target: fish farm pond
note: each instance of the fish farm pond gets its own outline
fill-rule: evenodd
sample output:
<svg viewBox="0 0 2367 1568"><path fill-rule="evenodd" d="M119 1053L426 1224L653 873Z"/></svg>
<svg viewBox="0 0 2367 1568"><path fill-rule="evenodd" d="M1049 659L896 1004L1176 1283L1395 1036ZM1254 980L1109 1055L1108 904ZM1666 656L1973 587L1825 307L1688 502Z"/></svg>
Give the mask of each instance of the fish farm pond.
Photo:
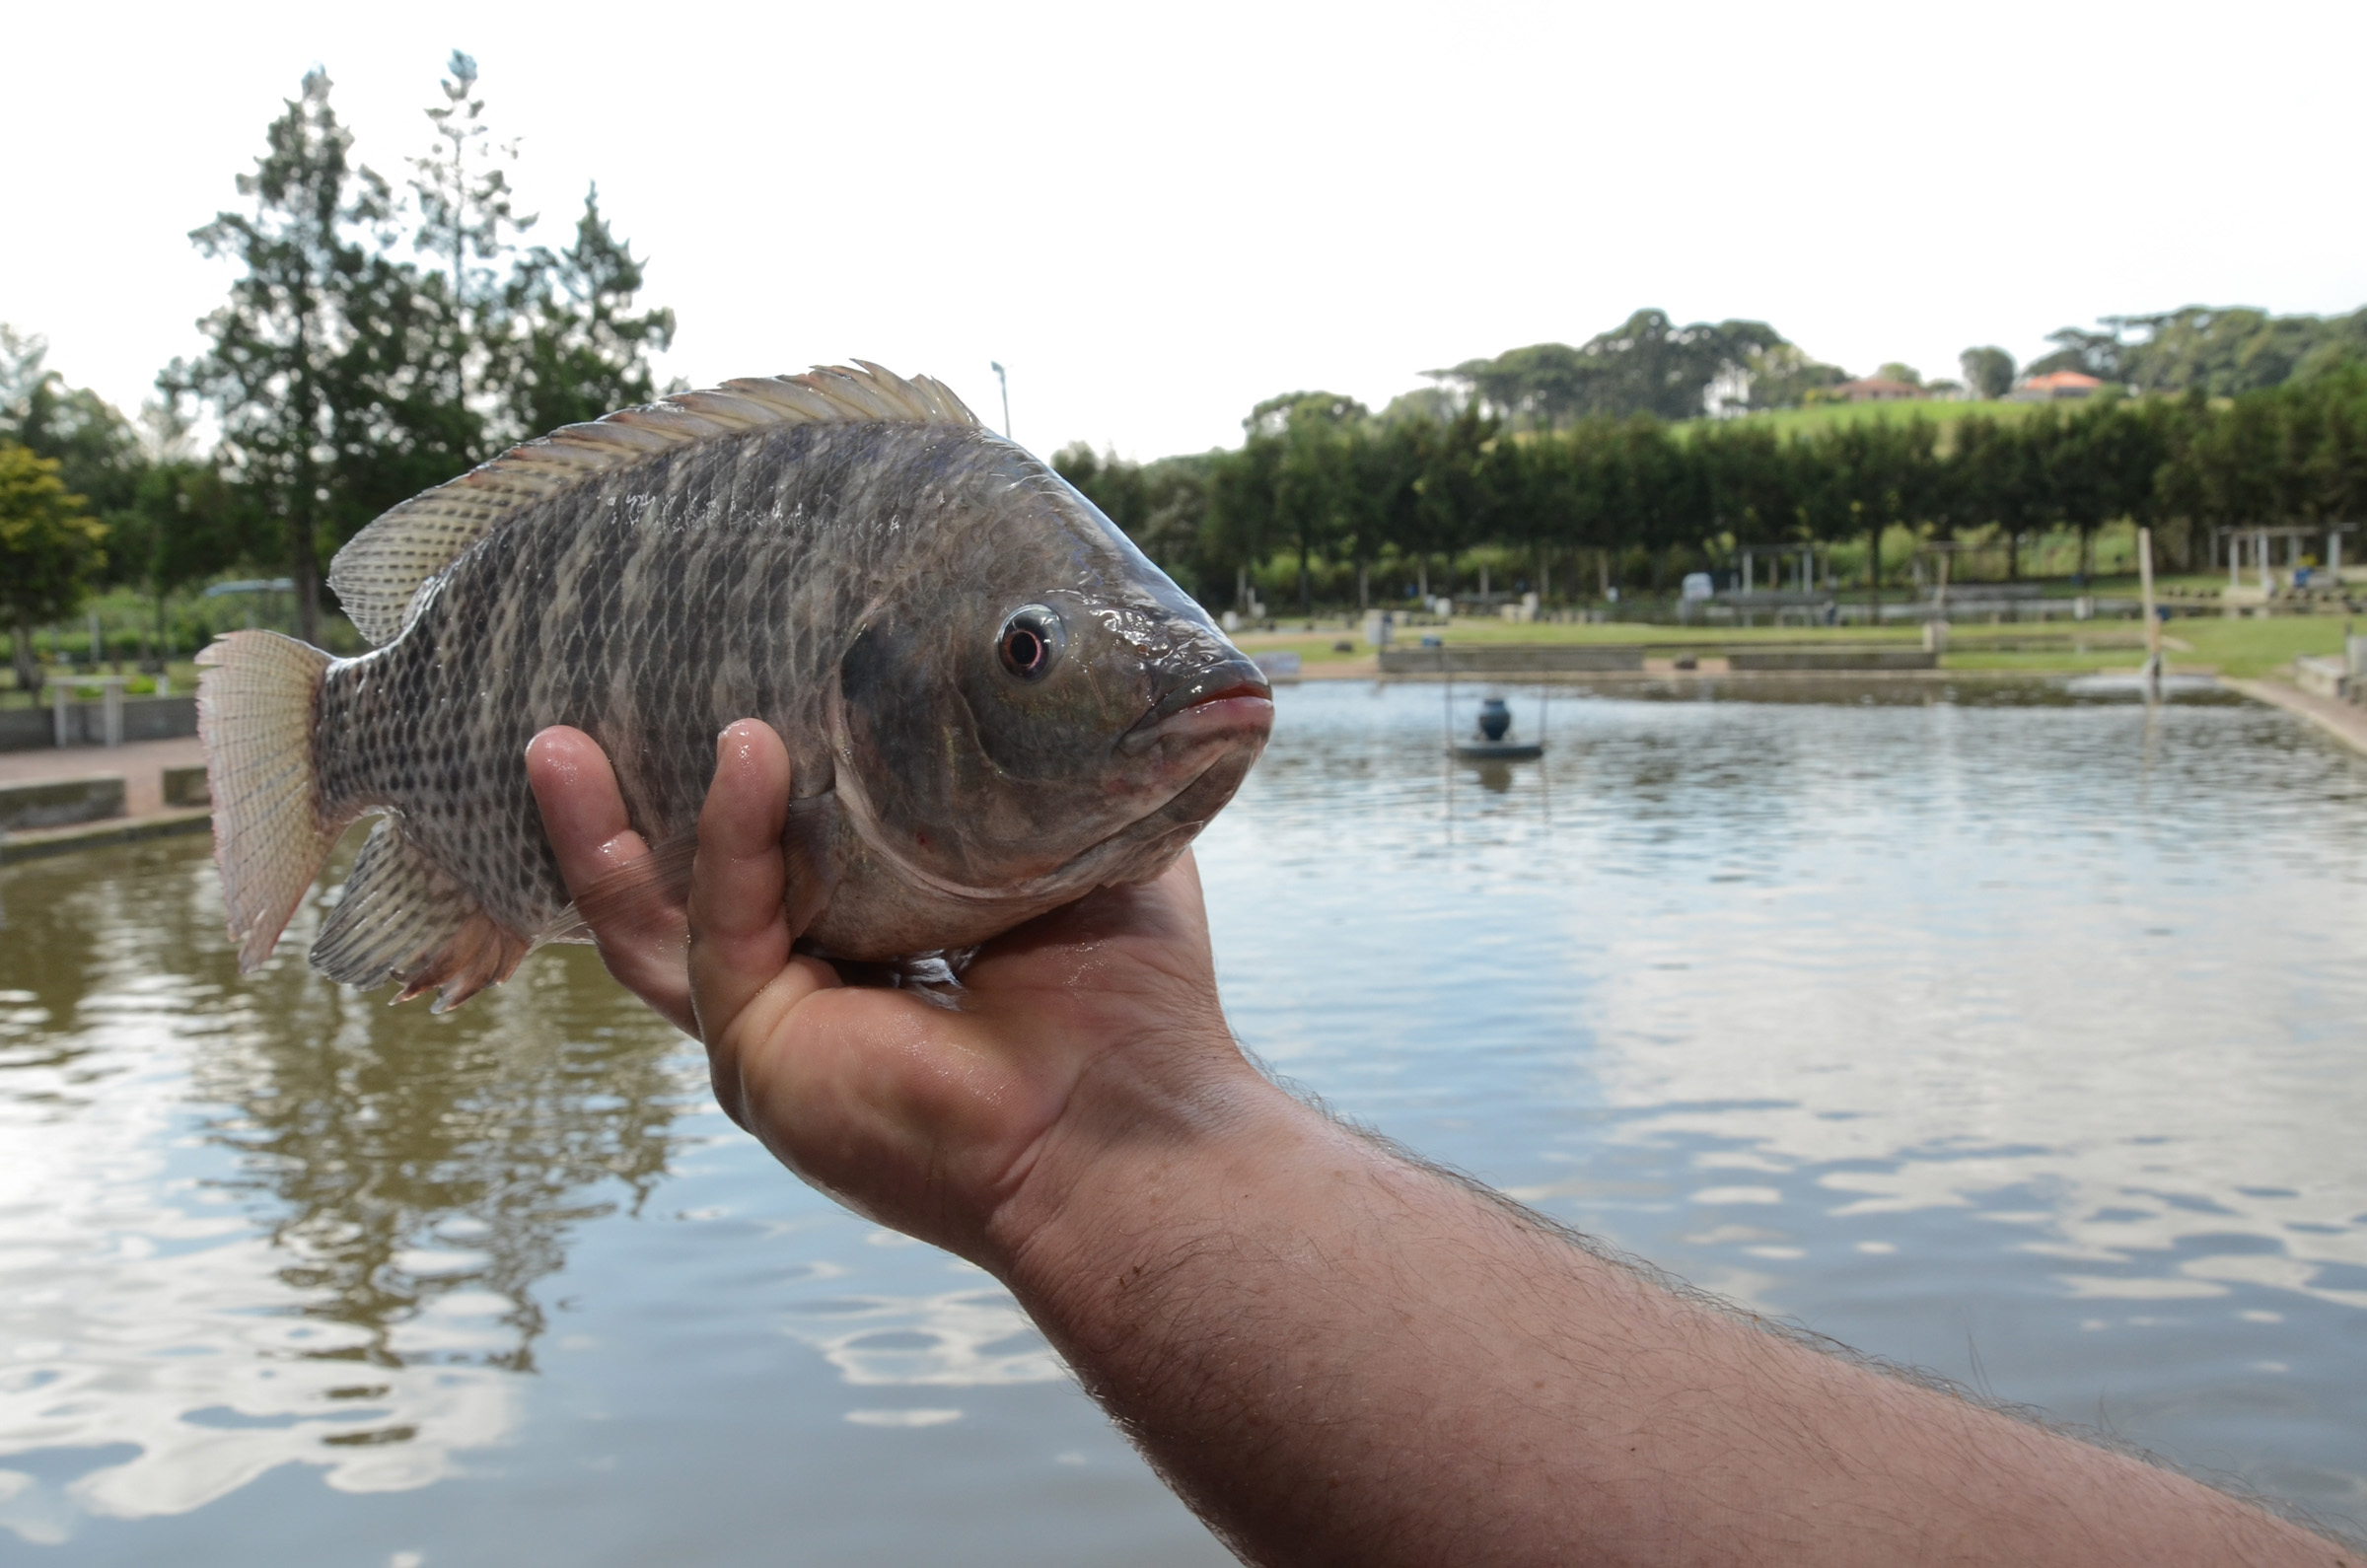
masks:
<svg viewBox="0 0 2367 1568"><path fill-rule="evenodd" d="M2367 1487L2367 763L2285 713L2210 693L2151 706L2040 682L1630 691L1327 681L1282 688L1270 750L1199 847L1229 1017L1265 1067L1338 1110L1731 1301L2360 1528ZM697 1050L618 991L586 949L539 952L512 982L444 1017L336 989L304 966L317 899L266 973L238 977L206 841L192 835L0 867L0 1561L36 1563L578 1564L1212 1564L1231 1560L1135 1457L989 1275L866 1223L798 1183L713 1108ZM1452 762L1483 689L1504 695L1540 762Z"/></svg>

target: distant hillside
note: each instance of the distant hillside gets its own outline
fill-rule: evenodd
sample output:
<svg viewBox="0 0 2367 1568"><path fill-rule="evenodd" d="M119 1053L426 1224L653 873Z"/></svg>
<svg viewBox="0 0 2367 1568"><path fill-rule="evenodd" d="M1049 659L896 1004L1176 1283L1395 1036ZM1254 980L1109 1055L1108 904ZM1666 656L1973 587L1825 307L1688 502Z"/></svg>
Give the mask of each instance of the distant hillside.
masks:
<svg viewBox="0 0 2367 1568"><path fill-rule="evenodd" d="M1517 429L1551 430L1589 418L1647 415L1678 422L1708 410L1785 405L1845 379L1841 369L1815 361L1765 322L1736 320L1677 325L1664 312L1646 309L1579 346L1542 342L1426 373L1444 391L1450 406L1467 400ZM1400 397L1384 416L1441 417L1440 392Z"/></svg>
<svg viewBox="0 0 2367 1568"><path fill-rule="evenodd" d="M1783 435L1815 435L1845 426L1863 423L1901 424L1919 419L1940 427L1945 448L1947 427L1974 414L2005 422L2018 421L2050 404L2025 401L1929 399L1849 403L1828 403L1752 412L1738 419L1693 419L1677 427L1681 436L1707 429L1762 428Z"/></svg>
<svg viewBox="0 0 2367 1568"><path fill-rule="evenodd" d="M2367 308L2339 317L2276 316L2253 308L2189 306L2175 312L2100 319L2101 332L2067 326L2048 335L2058 350L2025 367L2027 375L2071 369L2146 392L2175 392L2198 388L2212 396L2228 396L2321 376L2347 364L2367 362Z"/></svg>

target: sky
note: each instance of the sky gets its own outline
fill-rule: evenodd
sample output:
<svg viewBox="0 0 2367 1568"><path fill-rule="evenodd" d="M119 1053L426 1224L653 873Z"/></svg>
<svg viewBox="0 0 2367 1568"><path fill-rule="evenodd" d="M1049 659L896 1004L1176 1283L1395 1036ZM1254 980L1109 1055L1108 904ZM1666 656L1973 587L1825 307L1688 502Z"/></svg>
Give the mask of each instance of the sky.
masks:
<svg viewBox="0 0 2367 1568"><path fill-rule="evenodd" d="M361 159L398 182L432 136L424 113L454 46L475 54L495 134L519 140L522 204L561 238L594 179L614 228L651 261L645 303L673 306L681 327L660 370L699 385L860 357L945 380L999 426L994 360L1008 368L1012 433L1042 454L1079 439L1138 460L1237 443L1249 408L1274 393L1322 388L1381 405L1436 368L1540 340L1581 341L1651 306L1682 321L1756 319L1857 375L1893 359L1951 376L1962 348L1994 342L2027 362L2054 327L2197 303L2331 314L2367 305L2367 204L2357 200L2355 61L2367 54L2367 6L2323 4L1638 5L747 5L553 7L415 0L398 7L242 4L32 7L10 19L12 197L0 242L0 321L48 338L52 368L132 410L227 288L228 265L200 257L186 232L240 201L233 183L307 69L324 65Z"/></svg>

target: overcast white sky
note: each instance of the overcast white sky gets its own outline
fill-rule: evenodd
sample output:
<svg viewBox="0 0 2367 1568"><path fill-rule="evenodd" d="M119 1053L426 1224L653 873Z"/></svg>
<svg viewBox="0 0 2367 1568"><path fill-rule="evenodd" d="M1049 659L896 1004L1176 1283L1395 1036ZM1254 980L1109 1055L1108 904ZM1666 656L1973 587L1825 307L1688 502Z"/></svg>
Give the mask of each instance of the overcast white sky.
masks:
<svg viewBox="0 0 2367 1568"><path fill-rule="evenodd" d="M2367 57L2367 6L2327 4L1630 5L503 5L38 6L10 18L10 222L0 240L0 321L49 337L54 368L133 409L228 280L184 237L223 206L305 69L325 64L364 160L399 181L451 47L476 54L496 133L522 137L526 205L563 229L594 178L617 229L652 260L648 301L676 307L682 328L664 369L698 384L857 356L939 376L999 420L990 359L1009 367L1016 436L1043 453L1078 438L1143 458L1238 441L1248 407L1273 392L1323 387L1381 404L1430 368L1546 338L1577 342L1651 305L1683 321L1755 317L1856 374L1894 357L1947 375L1964 346L1995 341L2027 361L2054 326L2195 302L2330 313L2367 304L2367 203L2359 200L2357 61Z"/></svg>

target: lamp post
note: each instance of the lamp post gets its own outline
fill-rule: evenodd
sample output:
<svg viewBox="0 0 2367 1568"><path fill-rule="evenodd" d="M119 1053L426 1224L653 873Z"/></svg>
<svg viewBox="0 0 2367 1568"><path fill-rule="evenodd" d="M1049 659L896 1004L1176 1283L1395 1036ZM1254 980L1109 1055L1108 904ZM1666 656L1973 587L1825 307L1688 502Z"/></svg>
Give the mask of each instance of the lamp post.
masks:
<svg viewBox="0 0 2367 1568"><path fill-rule="evenodd" d="M1001 391L1004 416L1004 423L1006 439L1011 439L1011 424L1008 395L1007 375L1004 367L998 362L990 362L990 367L997 376Z"/></svg>

